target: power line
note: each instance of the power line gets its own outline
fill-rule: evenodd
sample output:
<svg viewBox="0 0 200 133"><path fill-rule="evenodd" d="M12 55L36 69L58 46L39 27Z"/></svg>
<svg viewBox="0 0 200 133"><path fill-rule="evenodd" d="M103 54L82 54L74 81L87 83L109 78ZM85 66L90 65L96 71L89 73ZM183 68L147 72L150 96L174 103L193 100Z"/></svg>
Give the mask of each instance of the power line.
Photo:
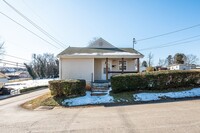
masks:
<svg viewBox="0 0 200 133"><path fill-rule="evenodd" d="M172 34L186 30L191 29L197 27L199 27L200 25L200 24L196 24L198 25L195 25L181 29L169 32L158 35L153 36L145 38L144 38L137 40L137 42L142 41L143 41L155 38L167 35Z"/></svg>
<svg viewBox="0 0 200 133"><path fill-rule="evenodd" d="M151 47L143 49L137 50L139 51L143 51L148 50L161 48L173 46L178 45L189 43L197 41L199 41L200 39L196 39L196 40L187 41L178 43L176 43L168 45L162 45L154 47Z"/></svg>
<svg viewBox="0 0 200 133"><path fill-rule="evenodd" d="M24 67L24 64L16 62L5 60L0 59L0 63L12 65Z"/></svg>
<svg viewBox="0 0 200 133"><path fill-rule="evenodd" d="M200 37L200 35L195 35L197 36L194 36L182 39L170 42L160 45L159 45L152 47L141 49L140 48L140 52L141 50L145 50L148 49L146 50L156 48L158 47L167 45L176 43L177 42L178 42L191 39L194 38Z"/></svg>
<svg viewBox="0 0 200 133"><path fill-rule="evenodd" d="M5 62L1 62L1 63L10 65L20 67L24 67L25 69L25 66L18 65L10 63Z"/></svg>
<svg viewBox="0 0 200 133"><path fill-rule="evenodd" d="M22 58L11 55L5 54L3 52L3 55L11 57L18 59L20 59L26 61L31 61L23 58Z"/></svg>
<svg viewBox="0 0 200 133"><path fill-rule="evenodd" d="M35 33L24 26L16 21L5 14L1 12L0 13L1 14L6 17L20 26L28 31L42 40L51 45L55 47L55 48L59 48L58 47L46 40Z"/></svg>
<svg viewBox="0 0 200 133"><path fill-rule="evenodd" d="M32 13L36 15L49 29L55 33L53 34L55 34L61 38L63 38L54 30L56 29L52 28L53 27L49 25L43 18L43 17L40 16L30 5L26 2L24 1L26 0L22 0L25 6L27 6L27 9L28 7L31 12L32 10ZM61 42L61 45L62 43L65 47L66 45Z"/></svg>
<svg viewBox="0 0 200 133"><path fill-rule="evenodd" d="M10 63L14 63L20 65L25 65L22 63L20 63L7 60L0 59L0 61L9 62Z"/></svg>
<svg viewBox="0 0 200 133"><path fill-rule="evenodd" d="M2 1L9 6L11 8L22 17L27 21L41 32L51 39L53 41L59 45L64 48L67 46L61 42L51 35L46 31L31 20L27 17L14 7L6 1L4 0Z"/></svg>

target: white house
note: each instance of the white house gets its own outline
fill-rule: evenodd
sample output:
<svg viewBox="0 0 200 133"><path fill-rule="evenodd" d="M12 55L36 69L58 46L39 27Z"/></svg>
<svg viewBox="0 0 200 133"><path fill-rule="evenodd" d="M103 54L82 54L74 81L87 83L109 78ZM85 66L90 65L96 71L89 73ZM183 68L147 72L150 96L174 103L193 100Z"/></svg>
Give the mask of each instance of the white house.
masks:
<svg viewBox="0 0 200 133"><path fill-rule="evenodd" d="M191 66L186 64L176 64L169 66L169 69L172 70L190 70L191 68Z"/></svg>
<svg viewBox="0 0 200 133"><path fill-rule="evenodd" d="M108 80L109 80L111 76L116 74L123 73L134 73L139 72L139 59L144 57L143 56L143 55L134 49L132 48L118 48L101 38L91 44L87 47L69 47L63 51L59 54L58 53L59 63L59 73L60 79L84 79L87 81Z"/></svg>

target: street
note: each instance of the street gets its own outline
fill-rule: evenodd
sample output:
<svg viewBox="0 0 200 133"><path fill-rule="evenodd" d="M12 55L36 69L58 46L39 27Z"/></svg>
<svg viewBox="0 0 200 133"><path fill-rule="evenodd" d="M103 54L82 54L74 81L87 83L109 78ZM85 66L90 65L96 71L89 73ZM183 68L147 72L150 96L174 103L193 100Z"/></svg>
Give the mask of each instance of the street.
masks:
<svg viewBox="0 0 200 133"><path fill-rule="evenodd" d="M46 89L22 95L3 100L0 101L0 133L12 133L47 132L60 132L64 133L69 132L78 132L91 133L95 132L102 133L100 132L133 133L144 133L148 132L153 133L166 133L170 132L179 133L186 133L190 132L195 133L200 133L200 100L192 100L166 103L146 104L123 106L106 107L102 106L91 107L87 107L67 108L57 107L51 110L38 110L32 111L21 108L19 105L29 100L46 93L49 89Z"/></svg>

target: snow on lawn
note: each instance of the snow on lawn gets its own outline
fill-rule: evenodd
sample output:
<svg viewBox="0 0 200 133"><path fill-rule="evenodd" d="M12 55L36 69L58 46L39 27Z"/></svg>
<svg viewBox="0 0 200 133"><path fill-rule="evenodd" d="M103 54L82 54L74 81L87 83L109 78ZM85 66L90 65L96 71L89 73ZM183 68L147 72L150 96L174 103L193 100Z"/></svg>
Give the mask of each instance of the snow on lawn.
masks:
<svg viewBox="0 0 200 133"><path fill-rule="evenodd" d="M6 82L5 87L10 88L12 88L16 90L19 90L31 87L41 86L45 86L48 85L48 81L53 80L55 79L39 79L37 80L30 80L17 82L11 83L7 83Z"/></svg>
<svg viewBox="0 0 200 133"><path fill-rule="evenodd" d="M134 101L149 101L160 100L166 98L180 98L191 97L195 97L200 96L200 88L195 88L190 90L177 92L160 93L143 93L133 94Z"/></svg>
<svg viewBox="0 0 200 133"><path fill-rule="evenodd" d="M83 105L94 104L109 103L113 103L114 101L113 97L109 95L109 91L106 95L102 96L91 96L91 92L87 91L85 96L74 98L64 100L62 104L65 106L74 106Z"/></svg>

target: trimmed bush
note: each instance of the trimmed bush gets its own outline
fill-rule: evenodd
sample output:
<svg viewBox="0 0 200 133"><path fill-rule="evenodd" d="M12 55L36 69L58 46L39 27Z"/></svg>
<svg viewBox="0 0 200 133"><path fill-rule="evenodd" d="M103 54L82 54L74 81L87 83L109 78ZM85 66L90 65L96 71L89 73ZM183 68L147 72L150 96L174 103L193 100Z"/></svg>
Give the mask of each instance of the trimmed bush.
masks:
<svg viewBox="0 0 200 133"><path fill-rule="evenodd" d="M51 95L58 97L64 96L69 97L80 96L85 95L85 91L86 81L84 80L55 80L53 81L49 81L49 88L51 92Z"/></svg>
<svg viewBox="0 0 200 133"><path fill-rule="evenodd" d="M146 72L150 72L154 71L154 67L147 67L146 70Z"/></svg>
<svg viewBox="0 0 200 133"><path fill-rule="evenodd" d="M130 91L149 90L159 90L176 88L183 87L190 87L199 86L200 84L200 72L198 71L177 71L173 70L175 71L164 71L148 72L144 73L128 74L119 75L113 76L111 77L111 81L112 91L115 93L126 91Z"/></svg>

